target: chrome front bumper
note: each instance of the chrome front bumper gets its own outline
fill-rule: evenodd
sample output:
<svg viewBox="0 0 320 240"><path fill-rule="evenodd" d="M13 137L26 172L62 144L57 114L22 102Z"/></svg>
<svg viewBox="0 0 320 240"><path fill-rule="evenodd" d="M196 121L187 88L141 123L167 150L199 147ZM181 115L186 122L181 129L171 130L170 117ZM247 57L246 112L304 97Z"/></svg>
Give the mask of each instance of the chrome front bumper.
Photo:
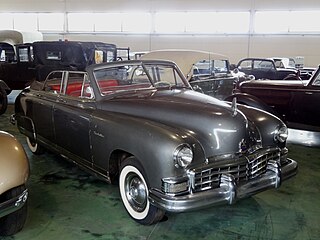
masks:
<svg viewBox="0 0 320 240"><path fill-rule="evenodd" d="M172 196L164 194L160 191L151 189L149 193L149 199L150 203L161 209L171 212L181 212L194 210L225 203L233 204L239 199L251 196L265 190L272 188L277 188L280 186L281 182L295 175L297 171L298 166L297 162L291 159L287 159L288 163L284 166L281 167L275 162L270 163L266 172L258 177L255 178L237 185L232 174L222 174L220 178L220 187L209 190L180 196Z"/></svg>
<svg viewBox="0 0 320 240"><path fill-rule="evenodd" d="M8 200L2 203L0 203L0 218L10 214L18 210L23 207L27 200L28 196L28 190L26 189L18 196L14 198Z"/></svg>

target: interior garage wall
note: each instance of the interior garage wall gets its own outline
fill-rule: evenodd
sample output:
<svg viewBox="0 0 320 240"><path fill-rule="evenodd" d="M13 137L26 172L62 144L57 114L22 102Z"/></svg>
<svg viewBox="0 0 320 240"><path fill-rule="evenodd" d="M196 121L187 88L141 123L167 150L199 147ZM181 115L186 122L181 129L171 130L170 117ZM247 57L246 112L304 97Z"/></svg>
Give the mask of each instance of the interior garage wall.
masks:
<svg viewBox="0 0 320 240"><path fill-rule="evenodd" d="M79 34L75 33L53 34L48 34L44 33L44 40L55 40L62 39L86 41L100 41L114 43L121 47L128 47L135 52L147 51L166 48L195 49L210 51L224 54L228 56L233 64L243 57L299 56L303 56L305 60L305 65L314 67L320 65L320 34L308 35L257 35L253 34L239 35L169 35L147 34L143 35L127 34ZM229 1L207 0L129 0L46 0L0 0L0 12L99 12L103 11L114 12L137 11L147 11L151 12L160 11L245 11L272 10L320 10L320 0L284 0L280 1L272 0L267 1L263 0L239 0Z"/></svg>

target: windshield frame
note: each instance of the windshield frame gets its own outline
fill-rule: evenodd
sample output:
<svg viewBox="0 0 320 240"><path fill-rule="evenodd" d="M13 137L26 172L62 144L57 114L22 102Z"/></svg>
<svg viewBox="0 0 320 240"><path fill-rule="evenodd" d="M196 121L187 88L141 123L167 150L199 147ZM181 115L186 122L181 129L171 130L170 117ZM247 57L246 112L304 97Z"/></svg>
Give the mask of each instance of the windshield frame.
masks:
<svg viewBox="0 0 320 240"><path fill-rule="evenodd" d="M88 70L92 68L92 72L91 76L93 77L96 87L97 91L101 97L109 96L116 94L120 92L128 92L144 90L151 90L172 89L183 88L192 89L189 83L185 78L178 67L172 62L168 61L148 60L136 61L138 60L132 60L128 61L123 61L115 63L107 63L95 65L99 67L89 67ZM97 77L99 72L102 73L105 71L105 75L103 77L108 77L111 81L111 77L106 75L108 75L108 71L121 74L120 68L127 69L127 74L123 74L122 79L112 80L115 81L119 81L113 86L114 88L107 93L106 90L102 90L101 84L102 78ZM149 71L153 68L158 70L156 71L167 70L172 71L172 75L175 79L170 83L174 82L176 84L164 85L157 85L156 78L151 74L155 74ZM133 78L135 71L140 68L145 72L140 73L145 75L144 82L140 83L141 82L135 83ZM163 77L161 72L157 72L159 76ZM127 85L123 82L127 81L129 83ZM132 88L129 87L130 83L130 80Z"/></svg>

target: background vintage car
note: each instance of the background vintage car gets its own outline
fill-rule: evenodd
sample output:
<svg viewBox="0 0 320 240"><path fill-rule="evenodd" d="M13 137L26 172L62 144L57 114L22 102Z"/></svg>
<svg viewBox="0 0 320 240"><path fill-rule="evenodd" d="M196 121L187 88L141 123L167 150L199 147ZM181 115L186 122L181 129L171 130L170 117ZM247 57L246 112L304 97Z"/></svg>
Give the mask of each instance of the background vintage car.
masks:
<svg viewBox="0 0 320 240"><path fill-rule="evenodd" d="M33 80L43 81L50 72L56 69L75 70L85 70L86 66L93 64L104 62L115 61L117 58L117 47L113 44L98 42L61 41L36 41L32 43L17 44L13 45L11 41L11 35L7 36L2 34L7 34L8 31L0 31L0 40L2 39L7 42L0 42L0 52L1 56L0 65L0 115L6 111L7 105L7 95L13 90L21 90L30 85Z"/></svg>
<svg viewBox="0 0 320 240"><path fill-rule="evenodd" d="M277 68L273 60L272 59L262 58L244 58L239 61L237 65L237 68L248 75L252 75L255 76L255 79L268 79L276 80L288 79L286 80L300 79L299 76L299 71L295 69L279 68Z"/></svg>
<svg viewBox="0 0 320 240"><path fill-rule="evenodd" d="M230 69L230 64L228 58L225 56L220 54L202 51L190 50L181 50L173 49L171 50L160 50L144 53L141 59L152 59L169 60L175 62L179 67L189 82L193 89L222 100L231 94L237 81L239 80L239 72L236 77Z"/></svg>
<svg viewBox="0 0 320 240"><path fill-rule="evenodd" d="M11 135L0 130L0 207L0 236L6 236L14 234L22 229L27 217L27 205L28 191L26 187L26 183L29 175L29 165L27 157L21 144Z"/></svg>
<svg viewBox="0 0 320 240"><path fill-rule="evenodd" d="M32 85L18 96L15 105L15 117L19 131L27 136L28 146L33 153L38 154L45 148L55 151L106 181L118 183L123 204L131 217L141 224L151 224L160 221L164 215L165 211L180 212L202 208L217 204L226 203L231 204L242 198L250 196L270 188L278 188L282 182L296 174L298 164L287 156L288 151L286 147L287 129L281 120L263 111L243 106L238 107L235 101L231 104L192 90L184 76L173 62L156 60L144 60L142 61L125 61L89 66L86 72L58 71L50 73L45 82Z"/></svg>
<svg viewBox="0 0 320 240"><path fill-rule="evenodd" d="M259 80L255 80L243 82L240 84L234 95L226 99L231 101L235 96L238 102L265 110L277 115L281 118L291 127L300 129L320 131L320 114L318 110L320 107L320 70L318 69L310 80L299 81L293 80L295 81Z"/></svg>

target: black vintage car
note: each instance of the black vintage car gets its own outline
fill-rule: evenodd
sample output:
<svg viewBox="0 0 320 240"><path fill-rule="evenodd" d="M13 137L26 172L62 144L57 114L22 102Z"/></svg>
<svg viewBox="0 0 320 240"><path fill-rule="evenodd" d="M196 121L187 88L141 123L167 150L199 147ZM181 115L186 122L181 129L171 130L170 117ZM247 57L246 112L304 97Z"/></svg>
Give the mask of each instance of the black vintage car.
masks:
<svg viewBox="0 0 320 240"><path fill-rule="evenodd" d="M17 44L15 47L7 43L0 43L0 52L2 56L2 61L0 61L0 115L4 113L7 107L7 95L13 90L21 90L30 85L33 80L43 81L50 72L57 69L70 70L77 70L84 71L87 66L93 64L105 62L115 61L117 57L117 50L116 45L107 43L97 42L62 41L38 41L33 43Z"/></svg>
<svg viewBox="0 0 320 240"><path fill-rule="evenodd" d="M286 80L300 79L299 72L297 69L279 68L276 67L274 60L265 58L244 58L239 61L237 65L237 68L248 75L252 75L257 79L266 79L277 80L288 79Z"/></svg>
<svg viewBox="0 0 320 240"><path fill-rule="evenodd" d="M295 80L291 81L273 80L254 80L242 82L236 90L234 95L226 99L231 101L235 96L238 102L265 110L278 116L284 120L290 127L307 130L313 130L320 131L320 114L318 110L320 107L320 71L319 67L310 80Z"/></svg>
<svg viewBox="0 0 320 240"><path fill-rule="evenodd" d="M281 120L263 111L243 106L237 106L235 101L231 104L192 90L184 76L173 62L149 60L140 61L136 60L110 63L89 66L86 72L74 71L55 71L49 74L45 82L31 85L18 96L15 105L15 116L11 119L16 121L19 131L27 136L27 142L32 152L36 154L41 153L44 148L58 153L108 182L114 182L119 184L121 199L128 213L133 219L142 224L151 224L160 221L164 215L165 211L180 212L202 208L221 203L233 204L239 199L250 196L270 188L278 188L282 182L296 174L298 163L287 157L288 151L286 147L287 129Z"/></svg>

